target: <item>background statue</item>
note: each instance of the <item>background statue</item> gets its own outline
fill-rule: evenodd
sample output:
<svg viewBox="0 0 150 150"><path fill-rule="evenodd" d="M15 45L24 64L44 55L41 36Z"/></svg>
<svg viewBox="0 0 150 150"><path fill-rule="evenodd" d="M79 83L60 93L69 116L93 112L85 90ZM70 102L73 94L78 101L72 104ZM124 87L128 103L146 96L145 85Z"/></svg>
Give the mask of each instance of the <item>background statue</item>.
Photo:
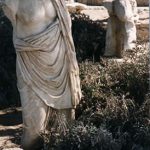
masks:
<svg viewBox="0 0 150 150"><path fill-rule="evenodd" d="M22 140L22 144L24 149L36 149L35 145L39 139L39 133L45 130L47 125L50 120L54 120L52 126L56 125L61 123L62 115L65 116L67 123L74 119L74 109L79 102L81 97L80 81L79 76L79 70L76 58L76 55L71 33L71 20L65 4L64 0L20 0L3 0L3 9L5 14L11 22L13 27L13 41L17 56L16 65L18 88L20 93L21 99L22 110L23 118L24 132ZM56 114L56 118L54 118L54 114Z"/></svg>
<svg viewBox="0 0 150 150"><path fill-rule="evenodd" d="M122 53L127 49L132 49L135 47L136 37L136 27L135 23L138 19L137 10L137 5L136 0L108 0L104 2L104 6L108 9L109 16L110 16L108 20L108 24L106 37L106 41L105 56L113 56L122 57Z"/></svg>

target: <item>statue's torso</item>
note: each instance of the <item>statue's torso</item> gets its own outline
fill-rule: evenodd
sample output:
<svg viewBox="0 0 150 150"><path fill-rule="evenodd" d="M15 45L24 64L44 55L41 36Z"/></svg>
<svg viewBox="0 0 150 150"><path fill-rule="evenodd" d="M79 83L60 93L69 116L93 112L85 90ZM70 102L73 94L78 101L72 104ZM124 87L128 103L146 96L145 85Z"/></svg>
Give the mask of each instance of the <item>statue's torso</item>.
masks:
<svg viewBox="0 0 150 150"><path fill-rule="evenodd" d="M52 0L13 0L15 1L10 0L6 0L6 6L8 1L8 5L10 8L12 12L9 13L14 13L13 16L15 16L15 23L11 23L15 25L14 26L15 34L19 37L26 37L30 35L38 33L46 27L51 23L53 22L56 17L56 11L51 1ZM16 4L16 5L14 4L15 2ZM11 2L13 3L12 5ZM14 7L15 6L17 7Z"/></svg>

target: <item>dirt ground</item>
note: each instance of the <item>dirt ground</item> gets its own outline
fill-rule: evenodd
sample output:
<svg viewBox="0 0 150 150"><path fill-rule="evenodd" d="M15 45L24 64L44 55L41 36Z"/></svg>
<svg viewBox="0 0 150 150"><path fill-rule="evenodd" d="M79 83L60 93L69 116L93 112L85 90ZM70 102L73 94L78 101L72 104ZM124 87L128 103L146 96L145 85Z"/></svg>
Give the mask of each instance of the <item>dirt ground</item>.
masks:
<svg viewBox="0 0 150 150"><path fill-rule="evenodd" d="M0 110L0 150L6 150L8 149L11 150L13 149L18 150L16 149L20 147L21 137L20 139L22 132L22 124L21 109L19 108L7 108L9 109Z"/></svg>
<svg viewBox="0 0 150 150"><path fill-rule="evenodd" d="M7 108L9 109L0 110L0 150L17 150L21 149L20 144L21 141L22 127L21 108ZM139 22L137 23L137 27L138 35L137 33L138 39L139 39L144 37L145 42L148 42L149 34L148 35L149 31L149 8L147 7L142 7L138 8L139 18ZM82 13L89 15L92 20L102 20L108 18L108 14L106 10L107 9L101 8L103 9L95 9L83 10Z"/></svg>

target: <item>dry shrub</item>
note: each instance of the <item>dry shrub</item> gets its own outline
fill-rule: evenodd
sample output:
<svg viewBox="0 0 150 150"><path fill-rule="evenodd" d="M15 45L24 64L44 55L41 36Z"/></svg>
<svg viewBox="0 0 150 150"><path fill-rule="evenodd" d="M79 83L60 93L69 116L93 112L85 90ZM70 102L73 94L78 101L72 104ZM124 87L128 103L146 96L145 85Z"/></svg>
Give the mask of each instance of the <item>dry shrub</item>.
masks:
<svg viewBox="0 0 150 150"><path fill-rule="evenodd" d="M148 94L148 59L145 46L139 47L137 44L137 48L132 52L126 52L126 54L123 62L119 62L115 60L111 59L101 59L99 63L94 63L87 61L80 63L80 73L83 97L80 103L76 109L76 119L75 123L71 126L65 135L52 134L58 137L53 136L53 141L54 140L48 149L61 150L61 149L74 150L100 150L134 150L138 149L147 150L150 148L150 121L149 117L150 113L150 103Z"/></svg>
<svg viewBox="0 0 150 150"><path fill-rule="evenodd" d="M99 58L103 51L105 40L105 28L102 23L98 21L94 22L90 20L88 16L81 14L72 14L73 24L73 35L77 52L77 57L79 61L80 73L83 97L76 109L76 120L64 135L62 135L55 133L48 134L45 146L45 149L62 150L62 149L73 150L146 150L150 149L150 110L150 101L148 95L147 97L149 83L148 80L149 77L148 68L147 44L145 44L147 35L145 31L142 39L141 37L143 27L138 26L138 40L136 48L132 51L126 51L123 61L117 61L113 59ZM90 60L96 59L100 62L96 63L91 62Z"/></svg>

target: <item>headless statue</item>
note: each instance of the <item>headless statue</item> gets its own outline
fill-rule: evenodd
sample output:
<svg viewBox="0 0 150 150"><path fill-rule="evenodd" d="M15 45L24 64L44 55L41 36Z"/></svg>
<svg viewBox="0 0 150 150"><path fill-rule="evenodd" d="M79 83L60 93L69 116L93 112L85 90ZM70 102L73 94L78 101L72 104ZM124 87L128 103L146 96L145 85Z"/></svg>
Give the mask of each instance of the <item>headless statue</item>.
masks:
<svg viewBox="0 0 150 150"><path fill-rule="evenodd" d="M106 36L106 46L104 56L115 56L120 57L124 56L122 54L125 50L129 49L133 49L135 47L136 37L136 27L135 23L138 19L137 10L137 5L136 0L108 0L104 2L104 6L108 9L109 16L110 16L108 20L108 24Z"/></svg>
<svg viewBox="0 0 150 150"><path fill-rule="evenodd" d="M64 0L3 0L3 9L5 14L10 20L12 24L13 28L13 41L16 52L17 58L16 63L17 81L17 85L20 93L22 109L24 130L23 134L22 143L24 149L34 149L38 142L39 136L41 132L45 130L47 125L50 120L55 120L54 122L60 123L62 118L60 115L64 115L68 123L74 119L74 109L79 102L81 97L80 81L79 76L79 70L76 58L76 55L71 33L71 20L68 12L66 8ZM54 111L58 117L52 119Z"/></svg>

